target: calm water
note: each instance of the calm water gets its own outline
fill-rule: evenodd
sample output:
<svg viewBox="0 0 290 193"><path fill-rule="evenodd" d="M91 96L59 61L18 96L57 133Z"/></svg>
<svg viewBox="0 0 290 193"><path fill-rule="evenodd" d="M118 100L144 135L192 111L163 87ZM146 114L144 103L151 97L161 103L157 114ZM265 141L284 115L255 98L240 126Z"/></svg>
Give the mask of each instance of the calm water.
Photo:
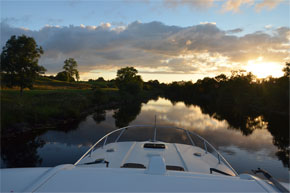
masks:
<svg viewBox="0 0 290 193"><path fill-rule="evenodd" d="M154 115L157 115L158 125L169 125L181 127L197 133L212 143L229 162L238 173L248 172L259 167L263 168L268 171L279 180L285 181L289 181L289 172L288 167L284 167L282 162L276 155L279 149L273 143L273 137L267 129L267 122L261 117L254 118L259 125L259 129L254 129L250 135L246 136L238 129L232 128L226 120L220 121L205 114L203 114L198 106L185 106L185 104L180 102L173 105L169 100L160 98L156 101L152 100L145 104L114 110L102 111L88 116L73 128L65 129L65 131L51 130L28 137L23 136L23 141L20 140L8 142L2 149L1 167L14 167L55 166L59 164L69 163L73 164L91 145L108 132L117 128L115 125L121 126L128 123L131 125L138 124L154 124Z"/></svg>

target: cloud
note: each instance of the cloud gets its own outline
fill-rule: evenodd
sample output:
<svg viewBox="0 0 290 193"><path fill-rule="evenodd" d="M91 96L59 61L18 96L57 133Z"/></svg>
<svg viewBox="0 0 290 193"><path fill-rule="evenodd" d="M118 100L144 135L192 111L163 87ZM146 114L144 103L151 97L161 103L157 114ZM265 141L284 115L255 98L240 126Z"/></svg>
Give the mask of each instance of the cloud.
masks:
<svg viewBox="0 0 290 193"><path fill-rule="evenodd" d="M254 1L255 0L229 0L225 2L222 7L222 11L224 12L231 11L236 12L236 13L240 11L240 7L243 5L253 5Z"/></svg>
<svg viewBox="0 0 290 193"><path fill-rule="evenodd" d="M233 12L237 13L240 12L240 8L243 6L254 7L256 11L260 11L265 8L269 10L270 10L274 8L282 2L284 1L282 0L226 0L222 1L216 0L162 0L165 5L165 6L171 8L175 8L181 6L187 6L196 10L201 10L208 9L215 6L215 7L219 7L222 2L221 11L224 12ZM153 0L150 1L154 2Z"/></svg>
<svg viewBox="0 0 290 193"><path fill-rule="evenodd" d="M284 0L265 0L261 1L262 2L256 4L255 7L256 10L259 11L260 11L264 8L269 9L269 10L274 8Z"/></svg>
<svg viewBox="0 0 290 193"><path fill-rule="evenodd" d="M216 22L211 22L205 21L207 22L200 22L201 25L208 24L216 25Z"/></svg>
<svg viewBox="0 0 290 193"><path fill-rule="evenodd" d="M213 24L209 23L187 27L169 26L159 22L142 23L136 21L126 26L122 26L122 30L116 30L117 26L113 26L108 23L104 23L94 26L87 26L83 25L77 26L46 26L39 30L35 31L19 28L12 27L3 21L1 24L1 47L3 47L11 35L21 35L23 34L34 37L38 44L42 46L45 54L41 57L40 64L47 68L49 74L58 72L62 70L63 62L66 58L73 57L79 64L80 71L84 74L92 71L101 70L114 70L129 65L137 67L140 71L156 73L158 72L169 73L203 74L206 75L230 72L232 70L239 69L250 60L254 60L262 56L266 61L280 63L284 63L290 53L289 47L290 39L290 27L272 28L266 32L257 32L248 34L241 36L235 36L235 33L242 32L241 28L225 31Z"/></svg>
<svg viewBox="0 0 290 193"><path fill-rule="evenodd" d="M104 28L110 28L111 26L111 24L107 22L108 23L101 23L100 26Z"/></svg>
<svg viewBox="0 0 290 193"><path fill-rule="evenodd" d="M263 27L266 29L271 29L273 26L269 24Z"/></svg>
<svg viewBox="0 0 290 193"><path fill-rule="evenodd" d="M228 34L232 34L239 33L243 31L243 29L239 28L235 28L237 29L227 30L226 33Z"/></svg>
<svg viewBox="0 0 290 193"><path fill-rule="evenodd" d="M191 0L193 1L187 0L164 0L165 5L171 8L173 8L179 6L188 6L197 9L206 9L212 6L215 0Z"/></svg>

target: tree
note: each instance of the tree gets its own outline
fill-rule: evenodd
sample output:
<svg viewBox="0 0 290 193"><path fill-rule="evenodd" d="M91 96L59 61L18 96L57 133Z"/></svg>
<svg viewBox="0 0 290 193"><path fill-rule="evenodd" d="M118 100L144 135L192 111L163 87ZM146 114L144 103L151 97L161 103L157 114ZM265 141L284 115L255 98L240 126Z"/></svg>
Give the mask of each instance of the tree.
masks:
<svg viewBox="0 0 290 193"><path fill-rule="evenodd" d="M76 80L79 81L79 73L77 69L77 65L78 66L76 61L74 60L76 59L70 58L68 60L67 58L64 62L64 64L63 68L65 71L66 72L67 72L70 78L69 77L69 81L72 81L72 79L75 75Z"/></svg>
<svg viewBox="0 0 290 193"><path fill-rule="evenodd" d="M42 48L37 45L35 41L32 37L28 37L24 35L16 37L15 35L8 40L3 48L1 55L1 74L3 77L3 82L7 87L20 86L21 96L24 88L33 88L33 83L38 75L43 73L47 70L43 67L38 65L38 61L40 57L43 52Z"/></svg>
<svg viewBox="0 0 290 193"><path fill-rule="evenodd" d="M130 94L135 94L139 92L143 89L143 81L141 77L142 76L137 75L138 71L133 67L126 67L118 70L117 73L116 84L120 91L125 92L132 93Z"/></svg>
<svg viewBox="0 0 290 193"><path fill-rule="evenodd" d="M226 81L227 81L227 76L225 74L221 74L217 76L216 75L215 80L219 82Z"/></svg>
<svg viewBox="0 0 290 193"><path fill-rule="evenodd" d="M60 72L56 75L55 79L58 80L63 81L70 82L74 81L74 78L69 75L68 72L64 71L61 72Z"/></svg>
<svg viewBox="0 0 290 193"><path fill-rule="evenodd" d="M286 77L290 77L290 62L286 62L286 64L284 65L287 65L283 68L284 76Z"/></svg>
<svg viewBox="0 0 290 193"><path fill-rule="evenodd" d="M103 77L99 77L96 81L106 82L105 81Z"/></svg>

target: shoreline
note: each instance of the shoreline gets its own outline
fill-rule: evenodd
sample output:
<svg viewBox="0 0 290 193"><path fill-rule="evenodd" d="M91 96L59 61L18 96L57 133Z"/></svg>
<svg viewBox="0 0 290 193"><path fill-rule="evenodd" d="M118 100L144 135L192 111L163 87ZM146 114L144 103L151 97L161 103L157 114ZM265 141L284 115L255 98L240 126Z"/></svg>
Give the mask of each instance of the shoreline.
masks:
<svg viewBox="0 0 290 193"><path fill-rule="evenodd" d="M97 91L91 90L71 90L73 91L66 90L36 91L28 91L24 92L23 98L18 96L18 91L1 92L1 110L6 113L1 115L1 139L6 140L10 138L14 138L26 133L36 133L47 130L60 129L65 130L69 126L73 126L89 115L97 111L104 110L116 109L125 104L129 104L133 101L139 103L155 98L158 94L153 91L143 91L138 95L134 96L122 93L117 90L108 90L102 89ZM24 118L20 116L24 114ZM2 123L4 119L6 122ZM31 111L32 108L35 111Z"/></svg>

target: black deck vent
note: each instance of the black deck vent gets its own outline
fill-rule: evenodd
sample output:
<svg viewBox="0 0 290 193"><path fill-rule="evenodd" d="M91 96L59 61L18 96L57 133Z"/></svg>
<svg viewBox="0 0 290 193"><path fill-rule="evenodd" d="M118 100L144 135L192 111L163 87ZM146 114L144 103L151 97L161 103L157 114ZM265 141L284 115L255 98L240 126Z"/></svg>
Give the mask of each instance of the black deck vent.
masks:
<svg viewBox="0 0 290 193"><path fill-rule="evenodd" d="M150 143L146 143L145 145L144 143L144 148L148 148L159 149L165 149L165 144L160 144Z"/></svg>
<svg viewBox="0 0 290 193"><path fill-rule="evenodd" d="M123 168L135 168L146 169L146 168L143 164L135 163L126 163L122 166L120 167Z"/></svg>
<svg viewBox="0 0 290 193"><path fill-rule="evenodd" d="M169 170L182 171L184 171L184 168L180 166L166 165L166 169Z"/></svg>

